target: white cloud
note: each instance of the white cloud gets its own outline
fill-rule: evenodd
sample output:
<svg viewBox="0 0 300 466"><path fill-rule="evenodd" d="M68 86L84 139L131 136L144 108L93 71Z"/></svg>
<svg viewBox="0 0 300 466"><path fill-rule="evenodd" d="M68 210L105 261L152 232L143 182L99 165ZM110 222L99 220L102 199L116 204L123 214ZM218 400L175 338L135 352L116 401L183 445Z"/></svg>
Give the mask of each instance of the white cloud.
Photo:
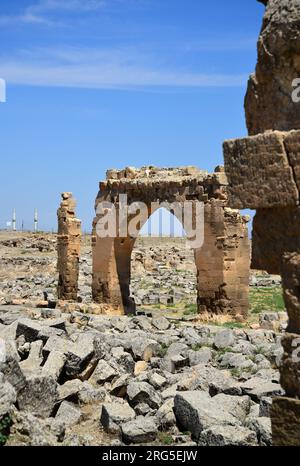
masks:
<svg viewBox="0 0 300 466"><path fill-rule="evenodd" d="M241 86L246 82L247 76L242 74L232 75L213 73L203 73L194 71L174 70L148 62L144 55L132 49L91 49L67 47L59 49L36 49L24 51L13 59L1 57L0 64L0 74L8 83L24 85L70 87L87 88L141 88L162 86L167 87L202 87Z"/></svg>
<svg viewBox="0 0 300 466"><path fill-rule="evenodd" d="M97 11L106 5L107 0L40 0L40 1L29 6L17 15L4 15L0 16L0 25L8 25L16 23L31 24L43 24L49 26L60 26L62 23L49 17L49 15L62 12L77 13L87 13Z"/></svg>

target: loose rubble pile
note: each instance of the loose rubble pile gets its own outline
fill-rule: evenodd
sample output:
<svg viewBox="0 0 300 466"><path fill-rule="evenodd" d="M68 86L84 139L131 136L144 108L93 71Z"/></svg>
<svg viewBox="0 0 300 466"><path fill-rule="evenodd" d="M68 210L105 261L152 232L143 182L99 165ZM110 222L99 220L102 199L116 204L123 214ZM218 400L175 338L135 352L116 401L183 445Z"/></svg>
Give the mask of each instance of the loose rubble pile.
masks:
<svg viewBox="0 0 300 466"><path fill-rule="evenodd" d="M229 329L210 326L190 326L173 322L163 317L115 317L84 315L79 313L63 314L59 309L27 309L21 306L0 306L0 441L9 445L116 445L127 444L238 445L271 445L271 426L269 410L273 397L282 393L277 367L282 353L279 334L266 330Z"/></svg>

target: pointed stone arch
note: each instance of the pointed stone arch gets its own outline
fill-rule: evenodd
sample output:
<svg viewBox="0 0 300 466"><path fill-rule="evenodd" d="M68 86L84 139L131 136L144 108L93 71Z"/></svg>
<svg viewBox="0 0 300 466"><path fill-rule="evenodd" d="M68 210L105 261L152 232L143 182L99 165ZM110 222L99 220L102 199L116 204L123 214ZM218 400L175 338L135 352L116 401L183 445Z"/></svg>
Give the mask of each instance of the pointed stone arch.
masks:
<svg viewBox="0 0 300 466"><path fill-rule="evenodd" d="M159 209L164 202L181 205L187 201L191 203L202 202L204 210L204 230L203 245L194 249L197 275L198 311L204 314L229 314L233 317L246 318L248 310L248 293L250 262L250 246L247 227L247 219L237 211L227 208L226 178L222 168L218 168L215 173L209 174L194 167L163 169L145 167L139 170L128 168L120 171L110 170L107 174L107 180L100 183L100 188L96 201L96 213L99 205L104 202L109 203L115 211L118 219L122 213L121 195L126 194L128 203L143 202L146 206L145 222L139 226L139 231L154 212L153 205ZM111 237L104 238L97 235L97 226L101 216L97 213L93 226L93 297L96 302L109 304L123 313L134 313L135 305L130 296L131 258L132 252L137 236Z"/></svg>

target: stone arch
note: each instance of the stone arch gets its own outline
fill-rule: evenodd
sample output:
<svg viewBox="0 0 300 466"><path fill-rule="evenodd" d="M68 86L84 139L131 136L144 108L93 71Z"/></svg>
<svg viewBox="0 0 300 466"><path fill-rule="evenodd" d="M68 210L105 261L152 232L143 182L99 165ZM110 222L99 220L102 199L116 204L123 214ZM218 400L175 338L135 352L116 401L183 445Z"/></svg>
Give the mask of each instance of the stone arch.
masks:
<svg viewBox="0 0 300 466"><path fill-rule="evenodd" d="M234 317L246 317L248 309L249 260L250 250L247 227L247 220L235 210L227 209L226 178L222 169L218 169L213 175L193 167L162 169L146 167L139 170L128 168L120 171L110 170L107 174L107 180L100 183L100 189L96 201L96 210L101 203L108 202L116 212L118 221L122 213L121 195L126 194L128 204L136 202L144 202L147 210L144 220L139 226L139 231L154 212L153 203L159 209L163 202L182 204L186 201L204 203L204 241L202 246L195 248L195 260L198 278L198 309L200 313L219 314L230 314ZM93 232L93 297L95 302L108 304L122 313L134 312L135 306L130 297L131 255L137 236L133 237L129 235L103 238L97 235L97 224L102 217L98 213L94 219Z"/></svg>

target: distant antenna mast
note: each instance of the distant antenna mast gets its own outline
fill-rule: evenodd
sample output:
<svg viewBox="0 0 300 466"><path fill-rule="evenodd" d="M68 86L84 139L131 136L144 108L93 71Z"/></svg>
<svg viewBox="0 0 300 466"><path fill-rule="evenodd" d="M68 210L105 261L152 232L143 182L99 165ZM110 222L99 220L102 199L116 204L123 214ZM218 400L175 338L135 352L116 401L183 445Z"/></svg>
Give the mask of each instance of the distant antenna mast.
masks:
<svg viewBox="0 0 300 466"><path fill-rule="evenodd" d="M38 230L38 211L39 210L35 209L34 216L34 232L37 232Z"/></svg>
<svg viewBox="0 0 300 466"><path fill-rule="evenodd" d="M12 230L15 231L16 231L16 209L13 210L12 225Z"/></svg>

